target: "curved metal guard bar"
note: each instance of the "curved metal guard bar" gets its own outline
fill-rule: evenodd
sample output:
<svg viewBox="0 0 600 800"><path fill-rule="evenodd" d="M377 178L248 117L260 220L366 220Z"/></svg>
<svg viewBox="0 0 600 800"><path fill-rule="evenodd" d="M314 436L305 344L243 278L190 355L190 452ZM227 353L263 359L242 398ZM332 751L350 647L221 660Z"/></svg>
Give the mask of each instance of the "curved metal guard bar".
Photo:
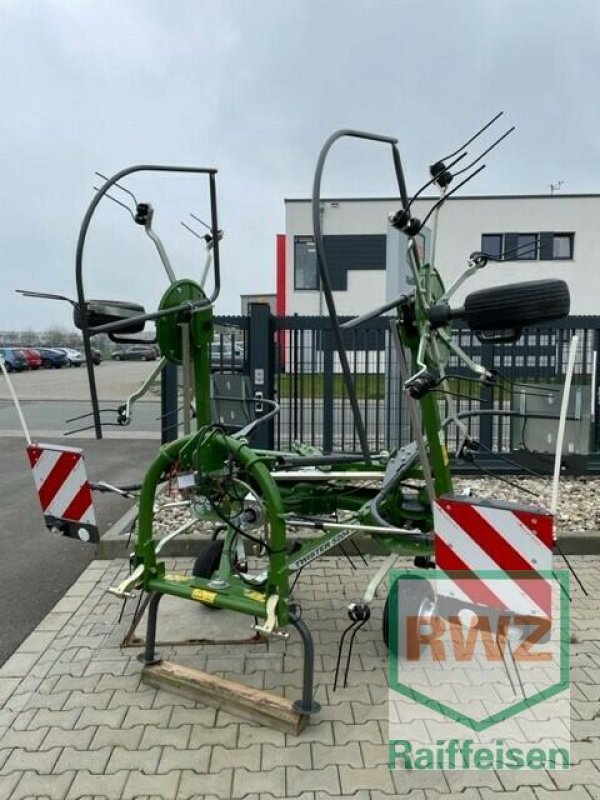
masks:
<svg viewBox="0 0 600 800"><path fill-rule="evenodd" d="M218 170L212 168L160 165L134 165L120 171L105 181L92 199L81 224L76 251L76 280L78 303L81 310L81 327L93 413L95 434L97 439L102 439L102 431L90 338L90 333L99 331L88 327L85 311L86 305L83 277L83 253L89 225L99 203L109 189L123 178L136 172L167 172L197 174L205 174L209 176L209 184L211 215L211 230L214 240L214 270L215 284L210 300L212 304L217 298L220 291L220 267L215 176ZM144 319L152 318L152 315L144 315ZM100 326L104 330L108 326Z"/></svg>
<svg viewBox="0 0 600 800"><path fill-rule="evenodd" d="M397 138L349 129L342 129L331 135L324 144L318 157L314 178L312 198L312 214L315 244L321 283L333 329L335 342L338 352L362 453L366 462L370 463L371 458L364 425L357 398L333 295L324 245L321 225L320 202L321 179L326 158L333 144L342 137L349 137L389 144L392 148L393 161L402 205L405 209L408 204L408 196L399 152L397 148Z"/></svg>

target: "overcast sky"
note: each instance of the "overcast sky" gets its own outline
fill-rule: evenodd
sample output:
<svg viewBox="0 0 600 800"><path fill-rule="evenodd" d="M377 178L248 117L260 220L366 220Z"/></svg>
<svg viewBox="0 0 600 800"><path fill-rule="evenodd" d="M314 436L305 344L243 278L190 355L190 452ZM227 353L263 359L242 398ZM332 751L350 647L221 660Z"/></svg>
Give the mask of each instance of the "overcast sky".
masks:
<svg viewBox="0 0 600 800"><path fill-rule="evenodd" d="M423 183L430 162L457 146L500 108L518 131L489 159L486 171L468 187L470 193L545 193L551 182L564 181L563 192L600 192L600 108L598 89L600 58L600 3L546 0L420 0L176 0L0 0L0 214L0 330L72 324L67 305L20 298L13 290L22 288L74 294L74 252L80 221L91 198L95 170L110 173L142 161L218 167L220 222L226 233L222 251L223 288L216 313L239 313L240 294L275 291L275 235L284 229L284 197L309 196L317 153L326 137L341 126L397 135L410 188ZM106 200L91 227L85 262L88 296L139 301L154 310L167 281L151 243L123 210ZM209 212L206 187L198 178L140 177L127 182L139 197L156 206L155 227L164 240L178 276L199 277L203 255L196 241L177 224L192 211L206 218ZM395 191L387 153L371 146L343 143L332 158L323 186L325 195L390 195Z"/></svg>

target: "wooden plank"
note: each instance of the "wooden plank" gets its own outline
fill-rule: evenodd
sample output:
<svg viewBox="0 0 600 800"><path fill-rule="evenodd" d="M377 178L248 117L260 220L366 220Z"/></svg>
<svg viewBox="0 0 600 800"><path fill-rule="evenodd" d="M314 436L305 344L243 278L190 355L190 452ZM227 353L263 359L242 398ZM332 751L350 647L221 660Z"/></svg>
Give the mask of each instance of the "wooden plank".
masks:
<svg viewBox="0 0 600 800"><path fill-rule="evenodd" d="M292 702L274 693L246 686L237 682L168 661L162 661L155 665L145 665L142 670L142 680L149 685L231 713L249 721L269 726L288 733L297 734L305 727L309 716L300 714L294 710Z"/></svg>

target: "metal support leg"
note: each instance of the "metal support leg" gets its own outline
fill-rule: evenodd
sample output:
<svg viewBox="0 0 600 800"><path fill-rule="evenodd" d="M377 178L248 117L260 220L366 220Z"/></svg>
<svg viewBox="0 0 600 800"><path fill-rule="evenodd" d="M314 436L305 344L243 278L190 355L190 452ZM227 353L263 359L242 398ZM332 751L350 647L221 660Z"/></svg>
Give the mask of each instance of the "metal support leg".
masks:
<svg viewBox="0 0 600 800"><path fill-rule="evenodd" d="M147 665L157 664L162 660L159 654L155 649L156 637L157 613L162 594L157 592L152 595L148 607L148 614L146 630L146 640L144 653L138 655L138 660Z"/></svg>
<svg viewBox="0 0 600 800"><path fill-rule="evenodd" d="M299 713L307 715L315 714L320 711L320 704L314 698L314 645L311 633L306 625L300 616L292 615L290 620L292 624L300 634L303 645L304 664L303 669L303 689L302 698L294 702L293 707Z"/></svg>

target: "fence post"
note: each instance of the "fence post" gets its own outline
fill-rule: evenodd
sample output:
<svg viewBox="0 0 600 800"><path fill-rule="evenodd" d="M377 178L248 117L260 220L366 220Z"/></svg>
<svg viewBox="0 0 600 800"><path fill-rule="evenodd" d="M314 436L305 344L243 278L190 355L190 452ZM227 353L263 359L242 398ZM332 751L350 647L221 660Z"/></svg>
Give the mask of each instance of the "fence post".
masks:
<svg viewBox="0 0 600 800"><path fill-rule="evenodd" d="M251 303L249 307L248 352L248 363L253 394L257 398L256 409L258 416L265 410L269 410L260 405L260 398L274 399L274 345L273 330L270 305L263 303ZM274 443L274 430L273 419L263 424L258 425L251 435L251 441L253 446L260 449L273 449Z"/></svg>
<svg viewBox="0 0 600 800"><path fill-rule="evenodd" d="M333 339L331 328L323 329L323 431L323 449L325 453L331 453L333 450L333 435L334 405L333 388L334 384L333 367L334 360Z"/></svg>
<svg viewBox="0 0 600 800"><path fill-rule="evenodd" d="M488 413L481 415L480 420L479 441L483 447L492 450L493 448L493 415ZM494 369L494 345L489 343L482 342L481 349L481 365L490 371ZM480 392L480 410L492 410L494 407L494 388L490 387L482 386Z"/></svg>
<svg viewBox="0 0 600 800"><path fill-rule="evenodd" d="M599 399L600 393L598 389L600 378L600 329L594 329L593 334L595 363L592 366L592 370L595 375L595 386L590 387L595 396L591 400L592 407L594 412L591 429L592 433L591 437L592 445L589 452L598 452L600 449L600 406Z"/></svg>
<svg viewBox="0 0 600 800"><path fill-rule="evenodd" d="M161 443L164 444L175 440L178 436L178 368L176 364L167 361L161 373Z"/></svg>

